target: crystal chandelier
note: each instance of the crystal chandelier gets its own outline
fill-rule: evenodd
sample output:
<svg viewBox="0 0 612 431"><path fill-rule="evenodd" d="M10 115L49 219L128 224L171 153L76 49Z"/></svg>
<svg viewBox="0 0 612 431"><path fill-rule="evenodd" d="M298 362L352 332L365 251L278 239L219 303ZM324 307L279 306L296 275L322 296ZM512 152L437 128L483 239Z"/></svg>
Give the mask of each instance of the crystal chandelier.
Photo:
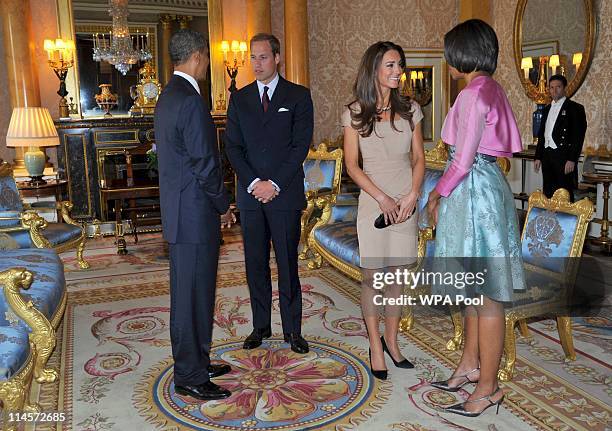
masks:
<svg viewBox="0 0 612 431"><path fill-rule="evenodd" d="M97 33L93 35L94 46L93 51L93 60L98 62L105 61L115 66L116 69L124 75L130 70L131 66L139 61L147 61L153 58L148 46L148 35L136 35L134 45L134 38L130 35L129 31L127 18L129 14L128 9L128 0L109 0L110 9L109 14L112 18L112 29L107 39L106 35Z"/></svg>

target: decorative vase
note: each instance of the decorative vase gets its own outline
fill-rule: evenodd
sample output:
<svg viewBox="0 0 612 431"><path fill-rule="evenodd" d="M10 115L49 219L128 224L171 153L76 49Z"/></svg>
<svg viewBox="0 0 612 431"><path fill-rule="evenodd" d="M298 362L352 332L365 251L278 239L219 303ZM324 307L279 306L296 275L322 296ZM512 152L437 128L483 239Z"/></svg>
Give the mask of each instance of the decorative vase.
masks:
<svg viewBox="0 0 612 431"><path fill-rule="evenodd" d="M104 117L108 118L113 116L109 112L111 108L117 105L117 95L110 92L111 84L102 84L98 86L101 90L101 94L95 95L95 99L98 105L101 109L105 111Z"/></svg>

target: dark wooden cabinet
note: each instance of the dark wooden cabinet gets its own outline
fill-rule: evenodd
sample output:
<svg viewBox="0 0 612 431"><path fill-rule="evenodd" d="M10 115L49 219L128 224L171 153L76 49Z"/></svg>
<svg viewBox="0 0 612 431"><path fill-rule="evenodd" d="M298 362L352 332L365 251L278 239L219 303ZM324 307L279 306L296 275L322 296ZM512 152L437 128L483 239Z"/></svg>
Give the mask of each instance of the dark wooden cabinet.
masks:
<svg viewBox="0 0 612 431"><path fill-rule="evenodd" d="M75 218L85 221L116 219L109 216L109 209L100 191L127 181L127 167L123 153L143 153L156 141L152 116L143 118L120 118L59 121L55 123L60 139L58 150L58 171L60 178L66 180L69 198L74 204L72 212ZM223 144L223 135L225 128L225 116L214 116L214 121L217 131L217 143L220 150L226 185L232 196L234 191L234 175L225 155ZM134 183L154 181L145 165L145 159L132 161ZM127 187L138 186L125 183Z"/></svg>

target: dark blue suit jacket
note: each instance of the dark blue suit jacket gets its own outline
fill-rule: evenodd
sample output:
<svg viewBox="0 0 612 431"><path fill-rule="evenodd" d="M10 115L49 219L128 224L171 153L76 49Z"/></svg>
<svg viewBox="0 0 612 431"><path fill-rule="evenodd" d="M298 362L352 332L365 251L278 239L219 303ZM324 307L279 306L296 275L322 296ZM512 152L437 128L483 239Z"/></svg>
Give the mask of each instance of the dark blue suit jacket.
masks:
<svg viewBox="0 0 612 431"><path fill-rule="evenodd" d="M186 79L174 74L161 94L156 106L154 125L159 167L160 201L164 239L170 243L187 243L198 244L217 241L215 247L219 246L220 215L228 210L229 200L225 190L217 145L216 134L212 118L201 97L192 85Z"/></svg>
<svg viewBox="0 0 612 431"><path fill-rule="evenodd" d="M243 210L256 209L262 205L266 205L273 210L299 210L305 208L303 163L307 155L313 133L313 107L310 92L307 88L290 82L279 76L279 80L266 114L263 110L256 81L233 93L230 100L227 116L227 126L225 134L225 146L228 157L238 177L237 192L236 196L238 208ZM281 188L280 194L268 204L261 204L245 190L257 176L263 180L272 180Z"/></svg>

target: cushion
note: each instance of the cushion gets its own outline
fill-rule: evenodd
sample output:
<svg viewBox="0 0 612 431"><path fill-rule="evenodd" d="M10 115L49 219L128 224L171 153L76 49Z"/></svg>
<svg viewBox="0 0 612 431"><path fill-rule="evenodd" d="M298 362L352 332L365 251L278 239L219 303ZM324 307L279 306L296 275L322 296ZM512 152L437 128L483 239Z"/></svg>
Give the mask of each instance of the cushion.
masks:
<svg viewBox="0 0 612 431"><path fill-rule="evenodd" d="M10 227L21 226L20 213L19 211L14 211L0 210L0 228L6 227ZM3 218L11 218L10 220L2 219Z"/></svg>
<svg viewBox="0 0 612 431"><path fill-rule="evenodd" d="M22 296L27 300L31 300L36 308L51 320L60 303L65 290L65 281L62 261L53 249L19 249L2 251L2 259L0 259L0 271L15 267L24 267L33 274L33 281L31 287L26 290L21 290ZM10 311L9 317L15 316L9 320L7 316L8 306L2 295L0 299L0 326L11 326L26 329L29 333L30 329L20 318L18 324L12 322L13 318L19 319Z"/></svg>
<svg viewBox="0 0 612 431"><path fill-rule="evenodd" d="M50 242L52 246L56 246L77 238L82 234L81 227L65 223L58 223L50 222L46 228L41 230L40 231L45 238ZM31 240L31 238L28 230L24 231L14 232L9 233L17 242L21 248L31 248L35 247Z"/></svg>
<svg viewBox="0 0 612 431"><path fill-rule="evenodd" d="M565 271L565 257L569 256L579 218L574 215L561 212L556 212L540 208L532 208L525 225L522 242L522 253L524 262L559 273Z"/></svg>
<svg viewBox="0 0 612 431"><path fill-rule="evenodd" d="M359 247L357 235L356 224L353 220L324 225L314 231L314 235L318 243L335 256L341 260L353 266L359 266L360 261L359 256Z"/></svg>
<svg viewBox="0 0 612 431"><path fill-rule="evenodd" d="M23 211L23 206L21 200L14 178L11 176L0 176L0 211L15 211L19 212Z"/></svg>
<svg viewBox="0 0 612 431"><path fill-rule="evenodd" d="M22 330L6 326L0 326L0 381L6 381L18 372L25 364L30 352L30 348L28 338L28 333Z"/></svg>
<svg viewBox="0 0 612 431"><path fill-rule="evenodd" d="M306 159L303 165L305 177L304 180L304 190L307 191L319 191L317 192L331 191L333 187L333 182L337 160Z"/></svg>
<svg viewBox="0 0 612 431"><path fill-rule="evenodd" d="M332 207L332 212L328 224L335 224L338 222L351 222L355 224L357 219L358 205L358 201L354 198L345 200L345 199L337 200L335 204Z"/></svg>

